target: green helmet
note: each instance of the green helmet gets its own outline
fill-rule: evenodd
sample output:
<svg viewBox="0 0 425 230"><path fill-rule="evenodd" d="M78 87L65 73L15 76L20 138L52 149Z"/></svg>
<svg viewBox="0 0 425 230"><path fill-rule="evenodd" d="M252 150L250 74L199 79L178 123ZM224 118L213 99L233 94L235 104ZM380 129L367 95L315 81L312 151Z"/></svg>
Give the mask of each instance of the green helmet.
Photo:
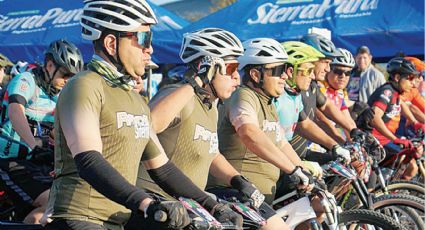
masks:
<svg viewBox="0 0 425 230"><path fill-rule="evenodd" d="M13 66L13 64L7 57L0 53L0 67Z"/></svg>
<svg viewBox="0 0 425 230"><path fill-rule="evenodd" d="M291 79L286 80L287 84L293 88L296 88L295 78L297 74L298 66L303 63L312 62L318 61L320 58L324 58L325 56L323 54L313 47L302 42L296 41L287 41L289 42L285 42L281 43L281 44L287 53L288 55L288 59L287 63L288 63L294 66L294 70L293 75Z"/></svg>

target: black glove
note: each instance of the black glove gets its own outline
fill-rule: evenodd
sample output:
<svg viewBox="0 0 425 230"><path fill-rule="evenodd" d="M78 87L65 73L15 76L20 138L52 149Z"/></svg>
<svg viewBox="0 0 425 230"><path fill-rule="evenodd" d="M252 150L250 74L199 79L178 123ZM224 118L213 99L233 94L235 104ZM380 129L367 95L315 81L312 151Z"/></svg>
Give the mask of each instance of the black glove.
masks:
<svg viewBox="0 0 425 230"><path fill-rule="evenodd" d="M32 162L36 164L53 164L54 162L54 152L52 149L48 148L44 148L37 145L37 146L33 147L35 148L28 154L32 156L31 159Z"/></svg>
<svg viewBox="0 0 425 230"><path fill-rule="evenodd" d="M351 139L363 142L364 140L365 142L366 134L366 133L357 128L355 128L350 131L350 135Z"/></svg>
<svg viewBox="0 0 425 230"><path fill-rule="evenodd" d="M250 182L244 177L242 175L233 176L230 182L233 188L239 190L241 194L242 193L244 200L241 201L243 202L247 202L247 201L256 208L258 209L263 202L264 202L265 196Z"/></svg>
<svg viewBox="0 0 425 230"><path fill-rule="evenodd" d="M159 225L164 228L181 229L185 227L190 224L190 218L185 207L181 203L177 201L163 201L161 202L157 201L153 201L148 207L146 211L147 219L150 225L154 227ZM164 219L158 218L158 213L162 213L161 212L165 212L166 216Z"/></svg>
<svg viewBox="0 0 425 230"><path fill-rule="evenodd" d="M215 206L211 212L212 215L221 223L231 222L234 226L235 224L236 229L242 229L243 221L243 220L242 216L233 211L228 205L219 203Z"/></svg>

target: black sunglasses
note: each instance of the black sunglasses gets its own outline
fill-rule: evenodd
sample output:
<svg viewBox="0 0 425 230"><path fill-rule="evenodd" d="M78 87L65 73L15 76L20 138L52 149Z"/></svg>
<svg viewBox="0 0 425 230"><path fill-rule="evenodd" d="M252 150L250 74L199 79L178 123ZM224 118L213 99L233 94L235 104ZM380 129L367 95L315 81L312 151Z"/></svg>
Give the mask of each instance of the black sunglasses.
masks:
<svg viewBox="0 0 425 230"><path fill-rule="evenodd" d="M347 71L345 71L341 69L337 68L333 68L335 69L332 69L333 73L338 74L336 75L341 75L346 74L344 75L348 77L350 76L352 72L351 70Z"/></svg>
<svg viewBox="0 0 425 230"><path fill-rule="evenodd" d="M119 37L128 37L135 36L137 39L138 44L144 47L145 48L150 48L152 43L152 35L153 37L152 31L145 31L143 32L121 32L119 33Z"/></svg>
<svg viewBox="0 0 425 230"><path fill-rule="evenodd" d="M286 69L285 66L287 65L278 65L280 66L276 66L271 68L262 67L260 68L264 71L265 70L269 71L271 70L272 75L270 75L274 77L278 77L280 78L283 73L284 73Z"/></svg>

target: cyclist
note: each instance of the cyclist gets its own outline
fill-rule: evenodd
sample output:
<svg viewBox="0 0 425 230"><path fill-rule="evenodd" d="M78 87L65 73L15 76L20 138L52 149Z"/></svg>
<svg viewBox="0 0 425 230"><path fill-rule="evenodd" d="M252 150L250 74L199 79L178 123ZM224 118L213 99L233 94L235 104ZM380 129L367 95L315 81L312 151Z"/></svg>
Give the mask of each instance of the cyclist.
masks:
<svg viewBox="0 0 425 230"><path fill-rule="evenodd" d="M342 55L341 57L337 57L330 63L331 71L327 73L325 79L323 87L321 87L321 91L343 114L347 120L351 122L352 126L355 126L355 123L350 114L348 108L348 101L347 103L344 90L348 83L351 72L355 64L354 58L352 54L346 49L338 48L338 50ZM322 122L330 122L326 117L320 117ZM341 135L345 137L350 136L346 133L341 132Z"/></svg>
<svg viewBox="0 0 425 230"><path fill-rule="evenodd" d="M301 41L313 47L324 55L326 57L320 59L314 63L315 67L314 72L314 79L310 84L309 90L301 91L305 113L311 120L316 121L316 114L319 116L322 112L342 127L350 131L354 135L361 135L358 129L349 122L330 101L326 100L326 97L321 93L318 85L318 81L323 81L326 73L330 71L330 63L334 57L338 57L341 56L340 52L337 50L332 42L322 36L315 34L309 34L302 37ZM322 159L324 155L312 148L311 150L308 148L307 141L302 135L308 135L307 131L302 129L297 129L291 143L296 152L303 158L314 161ZM346 159L350 158L350 152L339 145L335 143L330 150L342 156ZM332 130L332 133L337 134L338 132L334 127L330 126L331 127L324 127L325 132L326 131ZM340 137L337 141L344 142L344 138Z"/></svg>
<svg viewBox="0 0 425 230"><path fill-rule="evenodd" d="M425 123L425 100L420 94L418 89L421 81L423 81L423 76L425 72L425 63L419 59L414 57L404 57L405 59L410 61L414 64L416 69L419 73L420 76L413 81L412 89L402 94L401 97L406 104L408 104L409 108L417 120L421 122L421 123Z"/></svg>
<svg viewBox="0 0 425 230"><path fill-rule="evenodd" d="M81 19L83 38L93 41L95 54L87 66L88 71L80 72L63 90L57 104L56 113L55 178L50 192L48 208L52 211L47 229L121 229L130 216L130 210L140 213L149 228L158 229L162 227L182 228L189 224L188 215L182 204L176 201L161 201L155 200L145 192L135 186L140 161L142 160L150 175L166 192L176 197L186 197L193 198L210 211L219 219L228 214L216 201L199 189L169 161L162 148L150 123L149 109L143 97L133 90L134 82L142 77L149 62L152 51L151 43L152 33L149 28L158 22L147 1L121 0L108 1L94 0L85 2ZM167 220L160 223L156 221L154 213L159 209L167 213Z"/></svg>
<svg viewBox="0 0 425 230"><path fill-rule="evenodd" d="M244 71L243 85L236 90L228 100L224 101L224 105L219 107L220 122L218 126L219 149L233 167L255 185L266 197L265 202L270 204L274 200L276 184L281 170L300 180L302 189L308 189L310 181L307 172L303 172L301 161L288 143L284 140L278 120L276 109L273 102L284 90L286 63L288 56L280 44L274 40L260 38L247 40L243 44L245 51L244 55L239 58L239 69ZM212 176L207 184L210 188L227 186Z"/></svg>
<svg viewBox="0 0 425 230"><path fill-rule="evenodd" d="M289 54L289 61L290 67L294 70L290 78L286 80L285 90L281 96L277 99L277 108L280 123L285 132L285 136L288 141L292 141L295 130L299 130L305 138L328 148L336 150L333 146L338 144L331 138L306 115L303 106L301 92L309 89L312 79L315 66L313 63L325 56L310 45L300 42L291 41L282 43L282 45ZM334 151L332 155L323 155L318 153L314 158L309 158L320 163L325 163L336 158L338 156L343 157L348 163L350 160L350 155ZM310 171L317 176L317 171ZM294 72L300 68L304 71ZM311 71L311 75L309 75L307 70ZM313 163L306 162L308 166Z"/></svg>
<svg viewBox="0 0 425 230"><path fill-rule="evenodd" d="M402 145L406 148L412 148L412 143L407 139L403 139L396 136L395 132L399 125L401 111L405 115L407 120L414 124L415 130L421 129L424 130L424 124L417 122L415 118L405 106L404 102L400 99L399 95L412 89L412 83L417 77L419 73L411 62L401 57L397 57L390 60L387 65L387 72L390 74L388 82L380 87L373 93L369 99L368 104L374 109L375 115L370 125L373 127L372 133L384 147L387 151L387 158L401 151L401 147L398 145ZM413 158L404 176L405 179L411 179L417 172L417 168L415 160ZM421 152L421 148L417 151Z"/></svg>
<svg viewBox="0 0 425 230"><path fill-rule="evenodd" d="M232 167L218 150L219 143L217 137L217 99L222 100L228 99L239 84L239 74L237 70L238 64L237 58L243 54L243 48L238 38L233 34L225 30L214 28L207 28L185 35L183 44L180 54L183 60L191 68L199 66L198 75L185 80L192 86L187 89L194 96L187 96L187 93L180 93L180 98L175 94L177 86L170 86L161 91L151 102L153 115L173 112L170 107L171 103L175 108L180 102L184 108L175 111L179 114L173 117L173 121L161 125L169 126L159 134L159 139L164 145L165 151L169 150L170 159L190 178L202 189L205 189L209 173L227 185L232 187L239 191L244 197L252 200L255 207L260 209L263 216L268 221L264 229L279 229L285 226L283 220L278 217L270 218L276 214L271 207L264 203L264 197L257 188ZM177 155L178 150L183 148L187 150L184 155ZM198 40L195 46L191 40ZM218 43L209 43L213 39Z"/></svg>
<svg viewBox="0 0 425 230"><path fill-rule="evenodd" d="M53 153L48 142L54 119L53 115L58 93L72 75L81 70L83 63L81 53L75 45L65 40L58 40L51 43L45 54L45 66L38 66L30 71L19 74L10 81L6 90L2 106L2 122L0 138L0 154L1 160L0 167L3 171L7 172L11 180L16 186L9 185L7 189L15 199L20 210L34 209L24 218L24 223L38 223L43 213L47 202L48 192L51 182L48 172L52 169L53 161Z"/></svg>

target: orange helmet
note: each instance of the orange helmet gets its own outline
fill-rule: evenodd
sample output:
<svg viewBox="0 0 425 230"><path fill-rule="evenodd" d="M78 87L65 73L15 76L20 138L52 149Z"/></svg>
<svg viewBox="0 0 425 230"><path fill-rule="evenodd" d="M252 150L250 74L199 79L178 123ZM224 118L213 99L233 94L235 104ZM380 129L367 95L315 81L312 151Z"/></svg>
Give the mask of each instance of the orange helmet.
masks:
<svg viewBox="0 0 425 230"><path fill-rule="evenodd" d="M422 75L423 76L424 76L425 70L425 63L419 59L415 57L406 56L405 59L408 60L413 63L417 71L419 71Z"/></svg>

